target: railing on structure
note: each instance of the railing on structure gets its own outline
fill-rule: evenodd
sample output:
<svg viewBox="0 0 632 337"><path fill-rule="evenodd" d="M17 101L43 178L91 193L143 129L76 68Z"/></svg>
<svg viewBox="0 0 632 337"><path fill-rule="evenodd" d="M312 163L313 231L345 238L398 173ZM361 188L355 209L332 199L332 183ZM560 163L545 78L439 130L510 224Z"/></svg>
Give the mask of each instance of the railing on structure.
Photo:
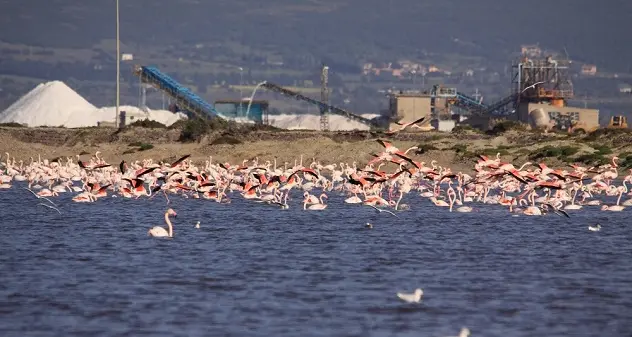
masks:
<svg viewBox="0 0 632 337"><path fill-rule="evenodd" d="M458 92L456 88L444 87L436 84L433 88L431 93L433 97L444 98L450 98L451 103L457 107L464 109L472 113L479 113L487 109L487 105L483 104L481 101L467 95Z"/></svg>
<svg viewBox="0 0 632 337"><path fill-rule="evenodd" d="M472 97L465 95L461 93L457 93L457 98L454 104L455 105L462 108L470 110L479 111L484 110L488 107L486 105Z"/></svg>
<svg viewBox="0 0 632 337"><path fill-rule="evenodd" d="M180 108L190 112L201 118L207 118L213 116L218 116L225 119L229 119L218 112L217 112L213 106L173 79L169 76L159 71L156 67L150 66L136 66L133 73L140 78L143 83L148 83L161 90L174 99Z"/></svg>
<svg viewBox="0 0 632 337"><path fill-rule="evenodd" d="M345 110L328 104L309 97L303 95L299 93L282 87L273 83L266 82L261 86L267 89L293 98L298 100L307 102L316 105L320 108L325 110L329 110L329 112L338 115L354 120L367 125L374 126L378 126L378 123L373 120L362 117Z"/></svg>
<svg viewBox="0 0 632 337"><path fill-rule="evenodd" d="M515 103L517 101L519 94L515 93L503 98L500 100L490 105L484 110L481 112L484 114L499 114L505 108L510 104Z"/></svg>

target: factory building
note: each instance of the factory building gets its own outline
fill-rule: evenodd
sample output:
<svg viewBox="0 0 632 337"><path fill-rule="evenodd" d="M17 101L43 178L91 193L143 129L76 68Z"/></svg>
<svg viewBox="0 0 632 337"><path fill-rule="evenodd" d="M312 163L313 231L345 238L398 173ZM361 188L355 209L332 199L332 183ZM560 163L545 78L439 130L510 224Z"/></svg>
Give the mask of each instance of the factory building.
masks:
<svg viewBox="0 0 632 337"><path fill-rule="evenodd" d="M454 123L451 119L449 111L448 102L446 98L436 97L428 93L420 93L418 92L408 93L401 92L390 96L389 105L390 122L389 129L395 129L399 127L395 122L409 122L424 117L438 116L437 120L433 122L432 127L428 124L424 124L426 131L433 128L442 130L446 127L454 127ZM413 131L418 129L410 129Z"/></svg>
<svg viewBox="0 0 632 337"><path fill-rule="evenodd" d="M520 104L516 112L516 116L518 121L526 123L533 124L533 111L542 111L548 115L549 127L560 130L568 130L571 128L574 130L582 129L587 132L597 129L599 126L599 110L595 109L580 108L567 106L561 100L551 102L551 104L545 103L534 103L524 102Z"/></svg>

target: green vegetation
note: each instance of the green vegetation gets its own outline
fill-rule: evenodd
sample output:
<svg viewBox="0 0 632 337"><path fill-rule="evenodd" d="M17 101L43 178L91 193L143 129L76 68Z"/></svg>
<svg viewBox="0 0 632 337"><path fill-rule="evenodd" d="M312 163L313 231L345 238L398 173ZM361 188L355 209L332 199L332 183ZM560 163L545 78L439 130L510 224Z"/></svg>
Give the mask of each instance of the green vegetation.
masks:
<svg viewBox="0 0 632 337"><path fill-rule="evenodd" d="M575 161L586 164L591 165L602 165L608 163L609 159L600 154L596 152L596 153L582 155L576 158Z"/></svg>
<svg viewBox="0 0 632 337"><path fill-rule="evenodd" d="M154 148L154 145L149 143L145 143L138 141L137 142L133 142L128 145L131 147L137 147L138 149L127 150L126 152L129 151L133 151L129 153L132 153L136 151L136 150L141 151L149 150Z"/></svg>
<svg viewBox="0 0 632 337"><path fill-rule="evenodd" d="M140 145L139 150L139 151L143 151L153 149L154 147L154 145L146 143L144 143Z"/></svg>
<svg viewBox="0 0 632 337"><path fill-rule="evenodd" d="M184 142L191 142L198 141L206 134L211 130L211 125L210 121L199 119L193 119L185 121L181 131L179 141Z"/></svg>
<svg viewBox="0 0 632 337"><path fill-rule="evenodd" d="M438 149L438 148L432 144L425 143L417 145L418 149L415 150L415 153L418 154L423 154L429 151L439 150Z"/></svg>
<svg viewBox="0 0 632 337"><path fill-rule="evenodd" d="M168 128L171 129L180 129L181 131L179 141L184 142L191 142L200 141L203 137L211 132L224 131L225 135L230 134L234 136L244 135L256 131L278 131L279 129L271 126L259 124L241 124L231 121L227 121L218 117L214 117L207 120L197 118L184 121L178 121Z"/></svg>
<svg viewBox="0 0 632 337"><path fill-rule="evenodd" d="M451 132L455 134L464 134L470 132L476 133L480 133L482 132L478 129L476 129L469 125L465 124L461 124L454 127Z"/></svg>
<svg viewBox="0 0 632 337"><path fill-rule="evenodd" d="M455 151L458 154L466 153L467 151L467 145L463 144L454 144L456 145L452 146L451 150Z"/></svg>
<svg viewBox="0 0 632 337"><path fill-rule="evenodd" d="M593 147L596 151L597 154L602 155L608 155L613 153L612 149L610 148L606 145L593 145Z"/></svg>
<svg viewBox="0 0 632 337"><path fill-rule="evenodd" d="M600 139L607 138L614 138L618 136L625 135L629 135L632 131L628 129L624 129L600 128L590 133L584 137L584 141L592 142Z"/></svg>
<svg viewBox="0 0 632 337"><path fill-rule="evenodd" d="M242 144L242 141L228 134L223 134L212 142L211 141L211 145L223 145L221 144L233 145Z"/></svg>
<svg viewBox="0 0 632 337"><path fill-rule="evenodd" d="M482 155L490 157L495 157L498 153L502 156L510 155L508 147L504 146L499 146L495 148L489 148L469 151L466 144L456 144L449 150L453 150L458 158L463 161L474 160Z"/></svg>
<svg viewBox="0 0 632 337"><path fill-rule="evenodd" d="M620 157L620 161L619 163L620 167L627 169L632 168L632 153L630 152L625 152L618 155L619 159Z"/></svg>
<svg viewBox="0 0 632 337"><path fill-rule="evenodd" d="M572 156L579 152L579 148L570 146L560 146L556 147L549 145L547 145L531 152L528 156L530 160L541 160L545 158L557 158L564 161L568 161L570 156Z"/></svg>
<svg viewBox="0 0 632 337"><path fill-rule="evenodd" d="M514 130L519 131L527 131L527 124L522 123L517 121L506 120L496 123L494 126L487 134L494 135L500 135L506 132Z"/></svg>
<svg viewBox="0 0 632 337"><path fill-rule="evenodd" d="M133 127L152 128L167 128L167 126L159 122L147 119L143 119L145 120L138 120L128 125L128 127L135 128Z"/></svg>
<svg viewBox="0 0 632 337"><path fill-rule="evenodd" d="M474 152L476 156L483 155L490 157L488 156L495 156L498 154L502 155L501 156L510 154L509 153L506 149L505 149L498 147L496 148L490 148L479 150Z"/></svg>
<svg viewBox="0 0 632 337"><path fill-rule="evenodd" d="M9 127L20 128L25 127L25 126L19 123L13 122L9 122L7 123L0 123L0 127Z"/></svg>

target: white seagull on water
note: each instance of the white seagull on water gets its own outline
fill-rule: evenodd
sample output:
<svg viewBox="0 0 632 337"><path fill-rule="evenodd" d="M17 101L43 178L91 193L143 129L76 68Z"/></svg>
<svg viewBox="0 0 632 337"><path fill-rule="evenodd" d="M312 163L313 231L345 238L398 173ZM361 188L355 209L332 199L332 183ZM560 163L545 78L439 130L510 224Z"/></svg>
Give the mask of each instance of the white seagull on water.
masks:
<svg viewBox="0 0 632 337"><path fill-rule="evenodd" d="M419 288L417 288L412 294L406 293L397 293L397 296L402 300L409 303L419 303L423 294L423 290Z"/></svg>

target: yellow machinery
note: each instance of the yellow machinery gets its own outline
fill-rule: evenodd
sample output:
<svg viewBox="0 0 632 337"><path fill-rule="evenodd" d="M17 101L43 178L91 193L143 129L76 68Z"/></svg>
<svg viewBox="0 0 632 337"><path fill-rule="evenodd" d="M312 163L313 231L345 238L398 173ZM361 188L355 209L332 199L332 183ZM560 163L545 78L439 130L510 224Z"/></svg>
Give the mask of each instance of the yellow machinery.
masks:
<svg viewBox="0 0 632 337"><path fill-rule="evenodd" d="M617 116L612 116L607 127L610 128L620 128L627 129L628 127L627 119L625 116L619 115Z"/></svg>

